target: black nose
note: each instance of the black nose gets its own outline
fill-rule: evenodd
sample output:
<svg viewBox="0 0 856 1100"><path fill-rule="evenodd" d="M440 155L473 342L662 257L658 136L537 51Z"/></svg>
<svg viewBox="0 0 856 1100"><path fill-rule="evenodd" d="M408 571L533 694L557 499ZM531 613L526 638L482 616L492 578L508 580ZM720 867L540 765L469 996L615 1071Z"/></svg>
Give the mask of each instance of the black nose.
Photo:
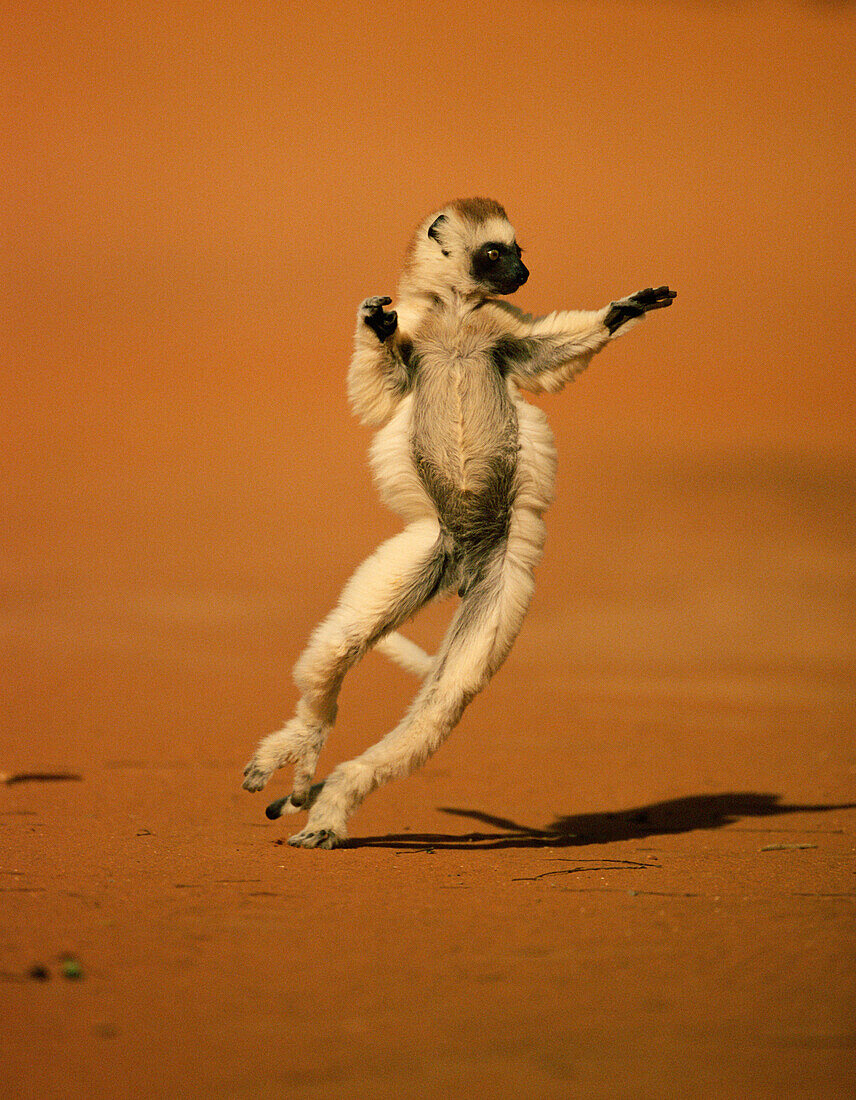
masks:
<svg viewBox="0 0 856 1100"><path fill-rule="evenodd" d="M529 272L527 268L521 263L518 264L517 278L521 286L528 280Z"/></svg>

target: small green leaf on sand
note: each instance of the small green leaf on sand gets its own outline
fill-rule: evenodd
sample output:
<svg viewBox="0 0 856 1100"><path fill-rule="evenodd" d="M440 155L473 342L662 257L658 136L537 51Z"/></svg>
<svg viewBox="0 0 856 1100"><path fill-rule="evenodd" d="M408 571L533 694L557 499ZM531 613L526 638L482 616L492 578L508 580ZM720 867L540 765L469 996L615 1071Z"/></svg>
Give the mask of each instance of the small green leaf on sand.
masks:
<svg viewBox="0 0 856 1100"><path fill-rule="evenodd" d="M83 978L83 970L79 961L75 958L71 956L65 956L61 962L61 972L64 977L69 980L79 980Z"/></svg>

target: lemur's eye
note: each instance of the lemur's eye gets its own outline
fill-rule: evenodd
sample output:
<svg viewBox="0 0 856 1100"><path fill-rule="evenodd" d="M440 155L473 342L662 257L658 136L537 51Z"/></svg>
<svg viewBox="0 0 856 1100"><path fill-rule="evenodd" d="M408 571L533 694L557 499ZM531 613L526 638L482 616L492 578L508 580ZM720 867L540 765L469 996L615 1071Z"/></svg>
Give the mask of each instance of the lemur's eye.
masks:
<svg viewBox="0 0 856 1100"><path fill-rule="evenodd" d="M499 251L496 249L491 249L486 254L488 259L493 262L497 261L499 258Z"/></svg>

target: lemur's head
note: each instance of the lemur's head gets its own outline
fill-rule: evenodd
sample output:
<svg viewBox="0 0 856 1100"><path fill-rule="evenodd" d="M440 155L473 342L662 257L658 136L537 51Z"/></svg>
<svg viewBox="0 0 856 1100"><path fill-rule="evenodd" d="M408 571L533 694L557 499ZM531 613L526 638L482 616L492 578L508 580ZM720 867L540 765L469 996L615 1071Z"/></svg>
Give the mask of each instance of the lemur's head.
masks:
<svg viewBox="0 0 856 1100"><path fill-rule="evenodd" d="M475 299L514 293L528 278L529 273L521 259L521 251L515 240L515 233L502 206L490 198L457 199L428 216L418 228L408 251L405 275L408 286L414 290L443 295L452 291Z"/></svg>

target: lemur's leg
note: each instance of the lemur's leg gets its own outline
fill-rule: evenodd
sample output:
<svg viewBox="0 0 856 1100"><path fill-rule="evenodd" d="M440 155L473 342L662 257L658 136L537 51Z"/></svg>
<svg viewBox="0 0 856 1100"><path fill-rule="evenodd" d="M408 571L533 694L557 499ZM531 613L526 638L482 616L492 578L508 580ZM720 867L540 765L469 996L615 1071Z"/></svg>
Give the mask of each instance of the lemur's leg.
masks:
<svg viewBox="0 0 856 1100"><path fill-rule="evenodd" d="M305 802L320 753L336 717L338 694L346 672L383 636L398 627L438 593L451 560L437 520L427 518L410 524L403 532L381 545L357 570L343 590L338 605L314 631L307 646L294 668L294 679L302 695L293 718L281 730L263 739L245 769L244 787L252 792L263 788L274 771L290 762L296 766L290 810L298 808Z"/></svg>
<svg viewBox="0 0 856 1100"><path fill-rule="evenodd" d="M434 667L404 719L388 735L357 758L338 766L318 790L306 827L288 841L295 846L332 848L346 837L346 820L372 790L389 780L410 773L428 759L450 734L470 700L485 686L506 657L521 626L534 588L533 570L542 552L545 525L538 514L527 509L518 509L513 516L507 541L498 545L482 573L460 605L440 649Z"/></svg>

